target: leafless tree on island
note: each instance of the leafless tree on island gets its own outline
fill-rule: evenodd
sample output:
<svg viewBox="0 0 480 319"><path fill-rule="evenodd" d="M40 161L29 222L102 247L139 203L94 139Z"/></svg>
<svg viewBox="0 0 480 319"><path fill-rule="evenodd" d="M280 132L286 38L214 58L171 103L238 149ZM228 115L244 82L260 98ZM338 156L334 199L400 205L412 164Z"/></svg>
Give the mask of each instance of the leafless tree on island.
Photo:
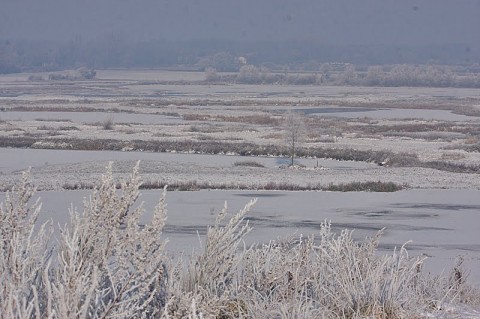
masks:
<svg viewBox="0 0 480 319"><path fill-rule="evenodd" d="M294 159L299 146L304 142L306 134L306 129L304 120L302 115L291 110L286 113L284 125L285 137L285 141L288 148L289 153L291 160L291 166L295 165L294 164Z"/></svg>

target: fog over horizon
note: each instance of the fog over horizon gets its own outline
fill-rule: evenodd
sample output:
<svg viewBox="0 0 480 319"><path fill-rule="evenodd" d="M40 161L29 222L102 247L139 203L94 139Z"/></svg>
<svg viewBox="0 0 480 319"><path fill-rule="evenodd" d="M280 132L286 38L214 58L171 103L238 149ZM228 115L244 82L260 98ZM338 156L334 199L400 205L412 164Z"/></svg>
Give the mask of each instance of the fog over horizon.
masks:
<svg viewBox="0 0 480 319"><path fill-rule="evenodd" d="M186 56L195 51L194 56L200 56L217 51L226 51L240 54L255 51L256 47L269 46L269 50L255 55L263 60L267 59L271 51L288 49L296 43L295 52L290 52L281 62L299 59L329 60L334 53L322 58L319 54L323 48L339 46L351 51L339 58L346 61L357 59L363 63L374 63L376 58L367 59L358 55L368 56L377 47L388 47L391 56L393 50L410 50L414 48L422 48L418 62L427 62L430 56L435 63L471 63L480 61L480 0L401 0L242 0L76 0L0 0L0 41L9 44L14 42L56 45L75 42L79 46L99 47L98 43L115 42L118 48L138 43L157 43L149 50L157 52L169 45L179 56L180 52ZM404 55L386 60L401 63L416 59ZM365 52L353 52L355 46L369 47ZM171 43L182 43L177 46Z"/></svg>

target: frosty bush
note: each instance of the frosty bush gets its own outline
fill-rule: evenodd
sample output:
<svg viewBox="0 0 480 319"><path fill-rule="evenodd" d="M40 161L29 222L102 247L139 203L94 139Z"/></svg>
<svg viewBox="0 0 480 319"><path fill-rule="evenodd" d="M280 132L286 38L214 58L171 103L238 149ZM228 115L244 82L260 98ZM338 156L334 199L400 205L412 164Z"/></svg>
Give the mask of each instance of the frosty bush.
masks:
<svg viewBox="0 0 480 319"><path fill-rule="evenodd" d="M72 210L70 224L62 228L53 253L47 249L49 240L46 224L37 232L33 231L40 206L37 202L30 208L28 203L33 194L33 189L28 180L28 174L25 174L22 186L11 195L7 194L5 202L0 208L2 218L1 231L1 288L0 295L1 313L4 318L130 318L143 316L152 317L158 314L165 301L164 281L166 276L163 254L164 242L159 238L166 220L163 195L156 207L151 222L141 229L138 222L143 213L142 206L133 207L137 199L140 184L137 165L128 180L121 183L121 193L117 192L110 165L103 177L102 184L84 203L83 212L79 213Z"/></svg>
<svg viewBox="0 0 480 319"><path fill-rule="evenodd" d="M381 234L362 242L354 242L351 231L333 232L329 221L320 226L318 237L293 238L247 248L243 244L243 238L251 229L245 218L254 201L229 219L226 206L207 233L206 243L202 250L184 260L179 256L168 258L164 252L166 242L161 237L166 220L165 191L160 198L149 223L141 227L139 221L144 212L142 205L137 203L141 183L137 165L128 179L121 182L121 190L117 189L110 165L102 179L102 183L84 203L82 212L70 211L70 223L59 230L55 239L50 223L38 226L36 222L41 206L39 202L31 202L34 191L26 171L21 185L7 194L0 207L0 318L276 318L415 318L440 311L446 303L459 302L478 304L478 291L467 284L460 260L449 277L428 277L422 271L423 259L409 257L405 246L387 255L379 255L377 247Z"/></svg>
<svg viewBox="0 0 480 319"><path fill-rule="evenodd" d="M51 252L47 246L51 233L51 228L46 224L42 225L35 233L35 224L42 205L37 201L32 204L28 204L35 191L29 180L29 171L23 174L22 185L11 193L7 192L5 199L0 205L0 317L5 318L32 318L40 314L44 295L43 276L48 267Z"/></svg>

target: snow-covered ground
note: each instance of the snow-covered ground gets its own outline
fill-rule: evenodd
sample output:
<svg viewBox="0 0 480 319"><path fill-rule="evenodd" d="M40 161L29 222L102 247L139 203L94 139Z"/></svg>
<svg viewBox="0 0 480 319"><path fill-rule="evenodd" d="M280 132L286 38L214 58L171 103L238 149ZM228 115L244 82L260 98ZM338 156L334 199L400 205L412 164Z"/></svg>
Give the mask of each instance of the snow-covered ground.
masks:
<svg viewBox="0 0 480 319"><path fill-rule="evenodd" d="M114 161L114 169L118 177L127 176L137 161L141 161L141 173L146 182L163 182L171 184L193 182L200 184L249 186L251 188L273 182L303 186L314 185L326 186L333 184L374 181L393 182L413 188L449 188L480 189L480 180L478 174L456 173L416 167L384 167L371 163L314 159L298 159L296 163L304 165L303 168L292 169L287 167L289 159L274 157L246 157L238 156L135 152L46 150L27 149L0 149L0 155L2 159L0 166L0 180L3 185L8 186L16 184L20 180L21 172L31 167L32 179L40 190L63 190L65 185L95 185L109 161ZM235 162L240 162L252 159L265 167L255 167L235 166Z"/></svg>
<svg viewBox="0 0 480 319"><path fill-rule="evenodd" d="M0 135L0 140L34 138L38 147L52 145L51 140L66 138L87 141L109 139L127 142L136 140L247 143L258 145L284 145L282 113L290 108L305 113L309 131L304 146L377 152L384 151L414 154L420 161L438 161L475 166L480 166L480 153L468 148L479 144L480 110L480 91L476 89L430 88L374 88L273 85L213 85L202 82L204 76L200 73L153 71L99 71L95 81L68 82L68 86L58 82L29 82L28 75L0 76ZM61 223L66 222L68 204L73 201L80 209L82 197L89 191L63 191L66 185L96 185L109 160L114 162L114 175L120 178L128 175L136 161L141 160L141 176L146 182L185 183L255 187L274 182L304 186L373 181L391 182L408 185L408 190L390 194L314 192L220 191L174 192L168 193L169 223L167 232L173 250L185 250L199 244L195 231L202 233L226 200L234 211L253 197L261 198L249 217L255 229L248 240L263 241L295 232L306 234L314 232L321 221L329 219L340 228L352 228L359 239L386 226L381 248L388 251L410 240L411 254L426 254L428 269L436 273L449 269L457 255L465 255L473 283L480 285L480 228L480 173L457 173L420 167L391 167L362 162L340 161L325 159L296 159L304 168L290 169L286 158L166 153L25 149L0 147L0 191L19 182L22 171L30 167L33 180L40 190L44 205L43 219L51 218ZM479 312L468 308L460 315L446 312L434 318L480 318ZM159 191L143 191L142 199L150 208L158 197ZM236 166L235 162L248 161L258 162L265 167ZM105 129L105 121L111 121L112 127Z"/></svg>

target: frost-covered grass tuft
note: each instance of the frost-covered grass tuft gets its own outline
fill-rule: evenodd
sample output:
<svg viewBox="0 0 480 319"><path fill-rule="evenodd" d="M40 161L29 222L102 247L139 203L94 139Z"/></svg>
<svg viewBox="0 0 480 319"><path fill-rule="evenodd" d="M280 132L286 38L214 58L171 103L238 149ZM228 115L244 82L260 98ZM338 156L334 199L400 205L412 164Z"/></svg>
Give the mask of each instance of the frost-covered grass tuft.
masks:
<svg viewBox="0 0 480 319"><path fill-rule="evenodd" d="M293 238L245 248L243 239L251 229L245 218L255 201L249 203L237 213L229 217L226 205L208 230L204 248L191 256L167 257L162 233L167 218L164 190L148 224L141 227L139 221L145 211L137 201L141 184L137 165L128 179L120 182L120 190L109 165L99 187L84 202L82 211L70 210L70 223L60 228L55 239L51 223L38 226L36 222L41 206L38 201L31 203L34 190L26 171L21 185L7 193L0 207L0 318L271 318L418 318L429 316L444 318L467 306L479 306L479 291L468 284L460 258L449 277L432 277L422 272L423 259L409 257L405 246L381 256L376 249L382 232L362 242L354 241L350 230L335 234L329 222L322 223L317 236Z"/></svg>

